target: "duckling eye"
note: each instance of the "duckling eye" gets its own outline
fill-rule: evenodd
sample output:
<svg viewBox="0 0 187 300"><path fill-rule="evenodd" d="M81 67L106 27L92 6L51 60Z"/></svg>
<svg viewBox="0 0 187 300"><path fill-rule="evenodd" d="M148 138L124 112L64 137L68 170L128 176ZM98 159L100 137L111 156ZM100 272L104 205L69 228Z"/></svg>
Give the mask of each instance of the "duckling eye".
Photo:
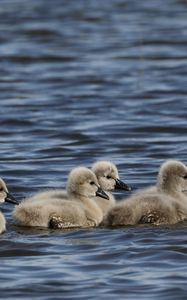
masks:
<svg viewBox="0 0 187 300"><path fill-rule="evenodd" d="M4 191L3 188L0 188L0 192Z"/></svg>
<svg viewBox="0 0 187 300"><path fill-rule="evenodd" d="M93 185L96 183L93 181L91 181L90 184Z"/></svg>
<svg viewBox="0 0 187 300"><path fill-rule="evenodd" d="M187 179L187 175L186 175L182 177L185 179Z"/></svg>
<svg viewBox="0 0 187 300"><path fill-rule="evenodd" d="M107 179L111 179L111 176L107 175L106 177Z"/></svg>

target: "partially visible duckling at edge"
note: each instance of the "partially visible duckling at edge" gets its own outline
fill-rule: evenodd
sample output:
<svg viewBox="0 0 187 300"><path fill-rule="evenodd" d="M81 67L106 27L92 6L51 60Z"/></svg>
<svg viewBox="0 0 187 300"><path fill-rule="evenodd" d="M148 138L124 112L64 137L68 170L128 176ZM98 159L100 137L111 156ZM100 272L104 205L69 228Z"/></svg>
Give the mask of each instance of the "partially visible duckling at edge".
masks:
<svg viewBox="0 0 187 300"><path fill-rule="evenodd" d="M161 167L158 176L157 187L152 187L141 191L123 201L121 204L117 205L109 211L104 221L105 225L115 226L128 225L134 225L140 223L151 223L156 225L165 224L174 224L187 219L187 198L184 193L187 188L187 168L182 162L174 160L169 160L164 163Z"/></svg>
<svg viewBox="0 0 187 300"><path fill-rule="evenodd" d="M0 203L9 202L13 204L18 204L18 203L14 198L8 191L8 190L4 181L0 178ZM4 216L0 211L0 234L4 232L6 229L6 221Z"/></svg>

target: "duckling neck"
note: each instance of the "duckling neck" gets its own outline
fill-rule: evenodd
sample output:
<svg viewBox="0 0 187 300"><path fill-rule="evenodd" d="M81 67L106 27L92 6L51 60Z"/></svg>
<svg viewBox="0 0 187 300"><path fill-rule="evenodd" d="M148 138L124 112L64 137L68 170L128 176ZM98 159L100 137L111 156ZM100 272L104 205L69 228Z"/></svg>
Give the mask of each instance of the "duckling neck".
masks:
<svg viewBox="0 0 187 300"><path fill-rule="evenodd" d="M71 199L78 201L84 202L89 200L86 196L80 193L74 192L70 191L72 192L68 191L68 198Z"/></svg>
<svg viewBox="0 0 187 300"><path fill-rule="evenodd" d="M102 211L99 207L94 201L93 199L87 197L87 196L80 194L79 194L72 192L68 192L68 197L73 200L80 202L81 204L84 208L86 212L88 219L93 220L97 226L102 220L103 216Z"/></svg>
<svg viewBox="0 0 187 300"><path fill-rule="evenodd" d="M83 196L80 196L79 200L82 202L85 207L89 207L89 209L93 209L94 208L95 210L95 206L97 208L98 207L93 200L93 199L86 197L82 195Z"/></svg>
<svg viewBox="0 0 187 300"><path fill-rule="evenodd" d="M180 198L182 194L181 191L179 191L175 185L170 184L166 182L164 184L160 185L158 183L158 191L162 193L164 193L171 196L176 198L176 199Z"/></svg>
<svg viewBox="0 0 187 300"><path fill-rule="evenodd" d="M87 215L88 220L94 221L95 225L99 225L99 222L100 224L103 218L103 214L102 211L98 205L97 205L93 199L82 196L80 200L82 204L83 205L86 212L86 217Z"/></svg>

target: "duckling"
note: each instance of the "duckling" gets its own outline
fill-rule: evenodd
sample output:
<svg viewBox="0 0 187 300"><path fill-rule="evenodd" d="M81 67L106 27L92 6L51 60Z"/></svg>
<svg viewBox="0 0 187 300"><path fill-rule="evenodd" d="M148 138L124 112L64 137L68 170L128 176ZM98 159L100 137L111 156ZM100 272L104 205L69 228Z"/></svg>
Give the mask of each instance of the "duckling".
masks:
<svg viewBox="0 0 187 300"><path fill-rule="evenodd" d="M165 224L174 224L182 221L187 218L187 198L184 194L184 190L186 190L187 184L187 168L182 162L174 160L169 160L164 163L160 168L157 180L157 186L149 189L140 191L131 197L128 198L120 204L111 209L105 219L104 222L105 225L115 226L126 225L134 225L140 223L151 223L156 225Z"/></svg>
<svg viewBox="0 0 187 300"><path fill-rule="evenodd" d="M127 190L125 191L130 191L131 189L128 185L120 180L117 168L112 162L108 161L99 161L94 164L93 163L92 170L95 174L99 183L100 187L105 191L109 198L109 200L103 199L100 198L102 197L95 197L94 200L98 206L99 206L103 213L103 216L105 216L109 209L114 206L116 202L114 196L109 192L116 189ZM54 190L49 190L41 192L37 194L31 198L31 201L38 201L39 197L41 202L42 198L44 201L50 197L52 199L56 198L63 199L68 199L67 191L66 191L62 189L52 189Z"/></svg>
<svg viewBox="0 0 187 300"><path fill-rule="evenodd" d="M31 198L22 202L14 211L13 216L18 225L27 226L37 226L54 228L85 227L92 227L97 226L101 223L103 216L101 209L97 205L92 198L98 196L108 199L108 197L105 193L99 186L96 176L92 171L84 167L77 167L70 172L67 184L67 198L65 193L64 199L52 196L52 198L49 190L49 196L45 195L45 202L43 196L40 198L40 193L34 196L34 200Z"/></svg>
<svg viewBox="0 0 187 300"><path fill-rule="evenodd" d="M99 197L95 197L95 199L94 199L97 204L101 209L103 213L103 216L105 216L109 210L111 208L115 205L116 201L114 197L110 191L112 191L116 189L121 189L127 191L131 191L131 188L125 183L120 180L117 168L112 162L108 161L99 161L92 165L92 170L95 174L101 187L106 193L109 197L109 200L101 199Z"/></svg>
<svg viewBox="0 0 187 300"><path fill-rule="evenodd" d="M0 178L0 203L9 202L14 204L18 204L18 203L14 198L8 191L8 190L4 181ZM4 216L0 211L0 234L4 232L6 229L6 221Z"/></svg>

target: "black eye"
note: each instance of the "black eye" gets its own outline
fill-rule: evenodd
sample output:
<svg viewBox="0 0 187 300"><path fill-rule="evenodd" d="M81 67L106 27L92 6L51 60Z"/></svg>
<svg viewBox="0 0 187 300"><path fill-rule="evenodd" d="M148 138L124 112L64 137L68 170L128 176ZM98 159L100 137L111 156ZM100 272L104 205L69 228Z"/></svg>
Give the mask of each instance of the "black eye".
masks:
<svg viewBox="0 0 187 300"><path fill-rule="evenodd" d="M96 183L93 181L91 181L90 184L93 185Z"/></svg>
<svg viewBox="0 0 187 300"><path fill-rule="evenodd" d="M187 179L187 175L186 175L182 177L185 179Z"/></svg>
<svg viewBox="0 0 187 300"><path fill-rule="evenodd" d="M106 177L107 179L111 179L111 176L107 175Z"/></svg>
<svg viewBox="0 0 187 300"><path fill-rule="evenodd" d="M0 192L4 191L4 189L2 188L0 188Z"/></svg>

